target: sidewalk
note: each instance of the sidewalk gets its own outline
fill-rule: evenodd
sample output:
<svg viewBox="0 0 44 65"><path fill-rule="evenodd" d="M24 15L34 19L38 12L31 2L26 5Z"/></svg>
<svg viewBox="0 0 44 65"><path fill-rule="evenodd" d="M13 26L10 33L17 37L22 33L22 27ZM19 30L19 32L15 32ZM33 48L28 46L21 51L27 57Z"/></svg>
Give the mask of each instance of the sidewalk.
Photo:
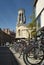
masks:
<svg viewBox="0 0 44 65"><path fill-rule="evenodd" d="M23 56L22 55L19 59L19 53L15 53L15 50L11 48L10 49L15 56L17 60L18 60L21 65L26 65L23 60Z"/></svg>
<svg viewBox="0 0 44 65"><path fill-rule="evenodd" d="M23 56L22 55L19 59L18 56L19 58L19 53L15 53L15 50L11 48L10 49L15 56L17 60L18 60L21 65L26 65L23 60ZM44 59L43 62L39 65L44 65Z"/></svg>

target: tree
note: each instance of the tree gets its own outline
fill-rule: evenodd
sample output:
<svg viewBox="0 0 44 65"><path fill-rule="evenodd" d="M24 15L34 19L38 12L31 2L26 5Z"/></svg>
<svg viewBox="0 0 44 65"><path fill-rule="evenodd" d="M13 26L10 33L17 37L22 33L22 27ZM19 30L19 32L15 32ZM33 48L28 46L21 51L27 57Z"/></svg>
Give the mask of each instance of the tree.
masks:
<svg viewBox="0 0 44 65"><path fill-rule="evenodd" d="M35 15L34 11L30 17L32 21L28 24L27 23L27 27L32 29L32 32L31 33L33 38L36 34L36 23L35 19Z"/></svg>

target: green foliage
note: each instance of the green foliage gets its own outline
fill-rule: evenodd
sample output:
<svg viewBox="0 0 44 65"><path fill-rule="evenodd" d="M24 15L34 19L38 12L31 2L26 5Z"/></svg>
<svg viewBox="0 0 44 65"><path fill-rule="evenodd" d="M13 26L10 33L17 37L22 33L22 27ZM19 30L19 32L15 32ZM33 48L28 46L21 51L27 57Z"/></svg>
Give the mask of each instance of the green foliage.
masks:
<svg viewBox="0 0 44 65"><path fill-rule="evenodd" d="M32 37L35 37L36 33L36 29L37 28L33 29L32 33L31 31Z"/></svg>
<svg viewBox="0 0 44 65"><path fill-rule="evenodd" d="M32 22L28 24L27 27L32 29L33 27L33 26Z"/></svg>
<svg viewBox="0 0 44 65"><path fill-rule="evenodd" d="M36 35L36 26L35 15L33 11L32 16L30 16L30 17L32 21L31 22L27 24L27 27L32 29L33 30L31 34L32 34L32 37ZM35 29L34 30L34 28L35 28Z"/></svg>

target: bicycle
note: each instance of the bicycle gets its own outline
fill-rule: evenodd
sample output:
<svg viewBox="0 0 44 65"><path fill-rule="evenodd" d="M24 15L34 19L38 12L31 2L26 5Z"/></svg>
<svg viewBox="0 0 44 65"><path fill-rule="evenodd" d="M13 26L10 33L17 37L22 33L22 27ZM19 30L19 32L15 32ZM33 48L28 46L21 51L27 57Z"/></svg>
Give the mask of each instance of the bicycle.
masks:
<svg viewBox="0 0 44 65"><path fill-rule="evenodd" d="M44 58L44 27L42 28L41 29L37 31L37 35L35 37L34 42L32 39L33 43L32 45L30 41L30 45L28 45L26 49L24 51L23 55L23 59L26 65L30 65L28 64L33 65L40 65Z"/></svg>

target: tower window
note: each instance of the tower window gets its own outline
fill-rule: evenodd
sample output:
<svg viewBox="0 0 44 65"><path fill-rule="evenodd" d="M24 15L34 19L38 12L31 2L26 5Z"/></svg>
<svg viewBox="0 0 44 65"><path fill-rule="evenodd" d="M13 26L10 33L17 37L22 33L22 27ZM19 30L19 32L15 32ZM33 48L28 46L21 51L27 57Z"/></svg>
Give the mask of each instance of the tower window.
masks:
<svg viewBox="0 0 44 65"><path fill-rule="evenodd" d="M21 21L21 12L19 15L19 21Z"/></svg>

